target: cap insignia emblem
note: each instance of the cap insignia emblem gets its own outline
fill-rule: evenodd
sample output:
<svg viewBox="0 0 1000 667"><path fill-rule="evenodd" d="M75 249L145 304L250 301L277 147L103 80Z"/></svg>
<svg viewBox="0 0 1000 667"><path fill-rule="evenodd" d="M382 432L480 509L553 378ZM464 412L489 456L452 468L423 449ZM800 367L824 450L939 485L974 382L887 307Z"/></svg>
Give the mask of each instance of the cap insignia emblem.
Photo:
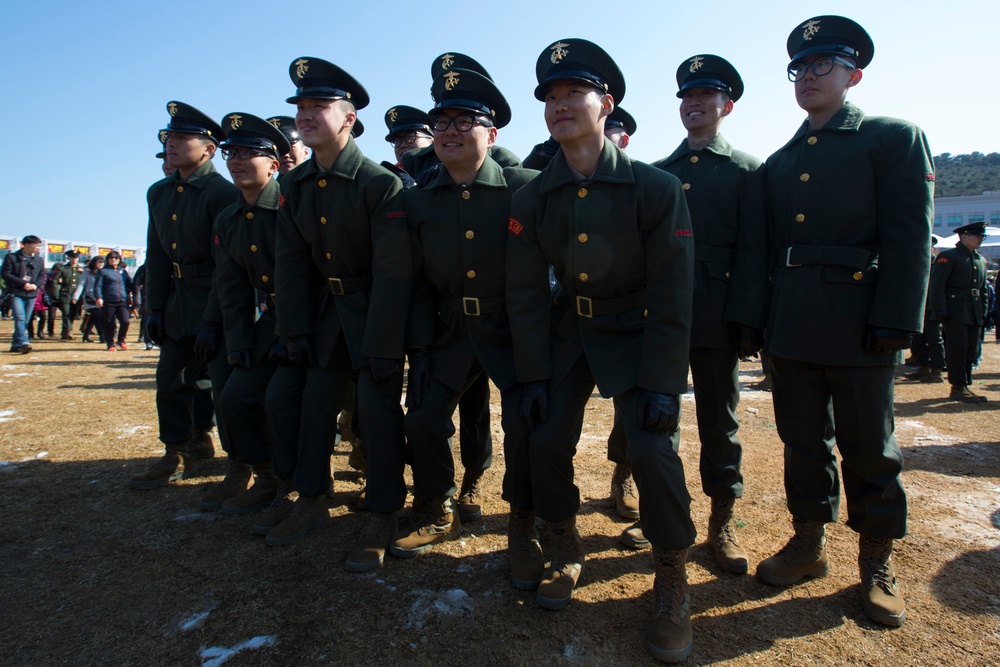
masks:
<svg viewBox="0 0 1000 667"><path fill-rule="evenodd" d="M169 113L172 117L176 115L178 110L177 108L177 104L175 102L172 102L168 103L168 111Z"/></svg>
<svg viewBox="0 0 1000 667"><path fill-rule="evenodd" d="M390 109L387 115L388 115L390 122L395 123L398 117L398 113L396 107Z"/></svg>
<svg viewBox="0 0 1000 667"><path fill-rule="evenodd" d="M237 114L231 114L229 117L231 130L238 130L243 123L241 115Z"/></svg>
<svg viewBox="0 0 1000 667"><path fill-rule="evenodd" d="M559 42L550 47L551 52L550 60L553 64L557 64L567 56L568 56L568 48L569 44L561 42Z"/></svg>
<svg viewBox="0 0 1000 667"><path fill-rule="evenodd" d="M446 70L452 67L454 63L454 54L446 54L441 57L441 67Z"/></svg>
<svg viewBox="0 0 1000 667"><path fill-rule="evenodd" d="M165 130L161 130L159 133L159 137L158 137L161 144L165 144L167 140L168 136L168 132Z"/></svg>
<svg viewBox="0 0 1000 667"><path fill-rule="evenodd" d="M296 67L296 76L301 80L309 70L308 64L308 59L300 58L294 64Z"/></svg>
<svg viewBox="0 0 1000 667"><path fill-rule="evenodd" d="M459 83L460 77L459 73L453 71L449 71L445 76L445 86L446 90L451 90L455 88Z"/></svg>
<svg viewBox="0 0 1000 667"><path fill-rule="evenodd" d="M809 41L820 31L820 20L810 20L802 26L804 29L802 37L804 40Z"/></svg>
<svg viewBox="0 0 1000 667"><path fill-rule="evenodd" d="M266 120L276 128L280 130L280 120L277 116Z"/></svg>
<svg viewBox="0 0 1000 667"><path fill-rule="evenodd" d="M703 65L704 58L700 56L696 56L690 60L689 72L694 73L701 69Z"/></svg>

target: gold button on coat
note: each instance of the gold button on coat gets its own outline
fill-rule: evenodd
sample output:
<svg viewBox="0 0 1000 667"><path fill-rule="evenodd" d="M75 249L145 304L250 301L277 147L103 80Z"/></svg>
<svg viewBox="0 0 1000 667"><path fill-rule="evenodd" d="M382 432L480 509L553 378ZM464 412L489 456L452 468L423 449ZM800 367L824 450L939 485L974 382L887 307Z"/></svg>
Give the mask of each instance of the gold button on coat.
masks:
<svg viewBox="0 0 1000 667"><path fill-rule="evenodd" d="M805 182L806 182L810 179L810 175L808 173L804 173L800 175L800 181Z"/></svg>
<svg viewBox="0 0 1000 667"><path fill-rule="evenodd" d="M332 258L332 254L328 252L325 255L327 260L333 259Z"/></svg>
<svg viewBox="0 0 1000 667"><path fill-rule="evenodd" d="M467 190L463 190L461 194L461 197L465 200L469 200L471 197L471 192Z"/></svg>
<svg viewBox="0 0 1000 667"><path fill-rule="evenodd" d="M476 272L473 270L469 270L466 275L470 279L472 279L476 277Z"/></svg>
<svg viewBox="0 0 1000 667"><path fill-rule="evenodd" d="M269 279L267 275L262 275L261 280L265 283L269 282Z"/></svg>
<svg viewBox="0 0 1000 667"><path fill-rule="evenodd" d="M255 215L251 212L247 212L244 217L248 220L253 220L254 216Z"/></svg>
<svg viewBox="0 0 1000 667"><path fill-rule="evenodd" d="M177 214L172 214L171 219L174 221L176 221L178 218Z"/></svg>
<svg viewBox="0 0 1000 667"><path fill-rule="evenodd" d="M588 190L585 188L580 188L578 191L578 197L581 198L585 198L588 194Z"/></svg>
<svg viewBox="0 0 1000 667"><path fill-rule="evenodd" d="M731 273L727 271L725 274L725 276L728 280L731 276Z"/></svg>
<svg viewBox="0 0 1000 667"><path fill-rule="evenodd" d="M470 240L474 238L475 234L472 230L467 230L465 233L465 238Z"/></svg>
<svg viewBox="0 0 1000 667"><path fill-rule="evenodd" d="M255 245L251 245L250 248L251 252L255 253L258 251L258 247Z"/></svg>
<svg viewBox="0 0 1000 667"><path fill-rule="evenodd" d="M699 157L696 155L692 155L690 158L690 162L692 163L696 163L699 161Z"/></svg>
<svg viewBox="0 0 1000 667"><path fill-rule="evenodd" d="M328 182L324 179L320 179L317 184L321 188L325 188Z"/></svg>
<svg viewBox="0 0 1000 667"><path fill-rule="evenodd" d="M682 189L686 191L691 189L691 184L689 183L685 183L682 185Z"/></svg>
<svg viewBox="0 0 1000 667"><path fill-rule="evenodd" d="M589 236L585 233L582 233L577 236L579 242L584 243L585 243L589 240Z"/></svg>
<svg viewBox="0 0 1000 667"><path fill-rule="evenodd" d="M808 137L807 142L810 145L815 145L819 139L815 136L812 136Z"/></svg>
<svg viewBox="0 0 1000 667"><path fill-rule="evenodd" d="M182 193L184 191L184 187L180 185L178 186L177 186L176 190L178 193Z"/></svg>
<svg viewBox="0 0 1000 667"><path fill-rule="evenodd" d="M325 217L321 216L320 219L321 224L327 224L327 220Z"/></svg>
<svg viewBox="0 0 1000 667"><path fill-rule="evenodd" d="M176 242L175 242L171 244L171 248L175 250L176 250L177 246Z"/></svg>
<svg viewBox="0 0 1000 667"><path fill-rule="evenodd" d="M858 271L853 274L853 279L857 281L862 279L864 274L860 271Z"/></svg>
<svg viewBox="0 0 1000 667"><path fill-rule="evenodd" d="M586 273L580 273L579 276L579 280L585 282L589 279L589 275Z"/></svg>
<svg viewBox="0 0 1000 667"><path fill-rule="evenodd" d="M795 220L800 223L805 221L805 215L800 213L795 216Z"/></svg>

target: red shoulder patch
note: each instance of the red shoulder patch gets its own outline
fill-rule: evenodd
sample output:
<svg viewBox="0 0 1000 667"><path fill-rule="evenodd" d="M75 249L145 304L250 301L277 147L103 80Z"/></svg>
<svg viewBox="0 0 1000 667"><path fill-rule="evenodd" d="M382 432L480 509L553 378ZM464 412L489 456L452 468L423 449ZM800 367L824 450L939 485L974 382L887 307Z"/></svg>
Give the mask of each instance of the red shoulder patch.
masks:
<svg viewBox="0 0 1000 667"><path fill-rule="evenodd" d="M397 211L395 212L391 212L387 213L387 217L390 219L401 218L405 217L405 212Z"/></svg>
<svg viewBox="0 0 1000 667"><path fill-rule="evenodd" d="M679 229L674 231L674 237L681 237L692 236L693 232L689 229Z"/></svg>
<svg viewBox="0 0 1000 667"><path fill-rule="evenodd" d="M946 263L950 260L946 257L941 257L939 256L936 260L936 262L941 263Z"/></svg>
<svg viewBox="0 0 1000 667"><path fill-rule="evenodd" d="M217 247L220 243L220 240L218 235L217 233L214 237L214 242Z"/></svg>
<svg viewBox="0 0 1000 667"><path fill-rule="evenodd" d="M279 194L278 206L281 207L285 205L286 200L283 195Z"/></svg>
<svg viewBox="0 0 1000 667"><path fill-rule="evenodd" d="M509 218L508 231L512 233L516 236L519 236L523 229L523 225L512 217Z"/></svg>
<svg viewBox="0 0 1000 667"><path fill-rule="evenodd" d="M925 176L925 181L935 181L935 175L932 173L926 173Z"/></svg>

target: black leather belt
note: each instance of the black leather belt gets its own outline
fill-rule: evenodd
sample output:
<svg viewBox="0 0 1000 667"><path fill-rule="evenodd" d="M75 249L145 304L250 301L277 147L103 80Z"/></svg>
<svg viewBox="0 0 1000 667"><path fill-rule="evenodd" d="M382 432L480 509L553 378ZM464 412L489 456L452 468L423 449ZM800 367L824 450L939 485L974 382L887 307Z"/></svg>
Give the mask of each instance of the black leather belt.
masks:
<svg viewBox="0 0 1000 667"><path fill-rule="evenodd" d="M832 265L845 266L857 269L864 269L872 265L877 256L875 252L865 249L835 246L795 246L787 248L785 267L798 267L808 265Z"/></svg>
<svg viewBox="0 0 1000 667"><path fill-rule="evenodd" d="M599 316L618 314L645 305L645 291L641 290L630 295L609 299L597 299L578 295L575 298L577 316L588 318Z"/></svg>
<svg viewBox="0 0 1000 667"><path fill-rule="evenodd" d="M440 306L448 308L457 312L461 312L467 316L479 316L502 312L504 306L502 297L483 298L477 297L456 297L449 295L442 295L440 299Z"/></svg>
<svg viewBox="0 0 1000 667"><path fill-rule="evenodd" d="M173 262L173 276L179 279L209 276L213 273L215 266L214 262L205 262L194 264L180 264Z"/></svg>
<svg viewBox="0 0 1000 667"><path fill-rule="evenodd" d="M343 296L350 293L359 292L370 288L372 284L372 277L367 275L342 278L327 278L327 285L333 295L338 296Z"/></svg>

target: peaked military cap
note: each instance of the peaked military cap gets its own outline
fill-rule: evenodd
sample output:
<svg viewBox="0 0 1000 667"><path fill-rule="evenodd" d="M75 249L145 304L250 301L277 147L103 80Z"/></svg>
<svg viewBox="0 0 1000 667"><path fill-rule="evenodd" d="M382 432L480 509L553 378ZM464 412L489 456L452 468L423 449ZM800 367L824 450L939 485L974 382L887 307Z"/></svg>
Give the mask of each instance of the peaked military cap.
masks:
<svg viewBox="0 0 1000 667"><path fill-rule="evenodd" d="M614 109L605 121L605 128L612 127L620 127L624 129L625 133L631 136L637 131L637 124L633 117L625 110L621 107L616 105Z"/></svg>
<svg viewBox="0 0 1000 667"><path fill-rule="evenodd" d="M981 234L988 235L986 231L986 222L981 222L971 223L955 229L955 233L960 235L963 234Z"/></svg>
<svg viewBox="0 0 1000 667"><path fill-rule="evenodd" d="M265 119L270 123L277 128L283 133L290 144L294 143L301 140L296 127L294 118L287 116L273 116Z"/></svg>
<svg viewBox="0 0 1000 667"><path fill-rule="evenodd" d="M811 55L842 55L854 58L859 69L864 69L873 59L874 47L871 37L858 23L844 17L829 15L812 17L798 26L792 31L787 40L787 52L793 63Z"/></svg>
<svg viewBox="0 0 1000 667"><path fill-rule="evenodd" d="M474 71L482 75L491 80L492 78L485 68L477 61L471 57L457 52L448 52L440 55L432 61L431 70L432 80L451 69L462 69Z"/></svg>
<svg viewBox="0 0 1000 667"><path fill-rule="evenodd" d="M221 148L236 147L246 147L266 152L273 155L276 159L290 151L291 147L287 137L282 131L271 122L247 113L234 112L226 115L221 122L226 132L226 139L221 143Z"/></svg>
<svg viewBox="0 0 1000 667"><path fill-rule="evenodd" d="M357 110L363 109L369 104L370 98L365 88L347 72L330 62L315 57L299 57L290 64L289 73L292 82L297 86L295 95L286 99L288 103L295 104L301 99L326 99L330 100L345 99L353 103Z"/></svg>
<svg viewBox="0 0 1000 667"><path fill-rule="evenodd" d="M430 118L428 114L414 107L402 105L397 105L386 111L384 119L388 132L385 138L387 142L394 134L417 130L430 133Z"/></svg>
<svg viewBox="0 0 1000 667"><path fill-rule="evenodd" d="M490 79L475 70L451 69L434 80L431 91L436 106L427 113L431 116L438 115L441 109L456 109L469 111L490 117L497 128L502 128L510 122L511 110L504 96Z"/></svg>
<svg viewBox="0 0 1000 667"><path fill-rule="evenodd" d="M168 134L168 131L164 129L158 132L158 139L160 142L162 147L165 148L165 146ZM154 156L158 159L164 159L166 155L164 149L159 152Z"/></svg>
<svg viewBox="0 0 1000 667"><path fill-rule="evenodd" d="M351 134L356 139L364 133L365 129L360 119L356 117L355 122L352 127Z"/></svg>
<svg viewBox="0 0 1000 667"><path fill-rule="evenodd" d="M681 98L686 90L701 88L714 89L727 93L733 102L738 101L744 91L744 84L737 70L727 61L719 56L708 54L698 54L683 62L678 68L676 75L677 82L679 89L676 97Z"/></svg>
<svg viewBox="0 0 1000 667"><path fill-rule="evenodd" d="M534 91L536 99L543 101L546 90L551 82L562 79L572 79L585 82L611 95L617 104L624 98L626 88L624 76L615 62L600 46L586 40L571 38L557 41L542 51L536 63L536 76L538 84Z"/></svg>
<svg viewBox="0 0 1000 667"><path fill-rule="evenodd" d="M176 101L169 101L166 106L171 118L167 126L163 131L206 136L217 144L226 136L218 124L204 113L193 107L184 103ZM164 135L162 142L166 139Z"/></svg>

